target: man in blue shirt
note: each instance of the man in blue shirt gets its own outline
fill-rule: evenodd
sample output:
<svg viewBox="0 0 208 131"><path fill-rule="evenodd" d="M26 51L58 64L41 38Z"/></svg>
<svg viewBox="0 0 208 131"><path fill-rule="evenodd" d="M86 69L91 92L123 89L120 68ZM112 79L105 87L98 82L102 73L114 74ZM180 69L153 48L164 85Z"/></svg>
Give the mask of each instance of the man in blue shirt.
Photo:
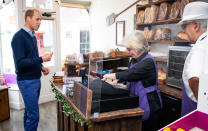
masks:
<svg viewBox="0 0 208 131"><path fill-rule="evenodd" d="M33 32L39 29L41 22L41 14L38 10L34 9L30 9L26 11L25 16L25 23L23 27L17 32L14 35L11 43L13 52L13 56L15 65L15 71L17 75L17 83L23 98L25 106L24 121L24 129L27 131L37 131L38 124L39 120L39 108L38 103L40 92L41 84L40 80L41 74L41 70L45 76L49 73L49 69L43 66L42 63L50 61L53 54L51 51L51 53L47 53L40 57L38 51L37 44L37 40L35 36L35 32Z"/></svg>

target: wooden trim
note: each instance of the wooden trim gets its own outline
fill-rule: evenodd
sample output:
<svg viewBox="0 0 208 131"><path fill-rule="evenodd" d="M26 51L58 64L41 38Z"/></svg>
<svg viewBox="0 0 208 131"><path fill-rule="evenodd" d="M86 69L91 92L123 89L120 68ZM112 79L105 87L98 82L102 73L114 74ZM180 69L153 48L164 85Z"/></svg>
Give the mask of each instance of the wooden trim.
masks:
<svg viewBox="0 0 208 131"><path fill-rule="evenodd" d="M130 109L120 110L114 111L102 113L100 113L98 118L91 118L90 121L95 122L99 122L109 120L120 118L129 117L137 116L138 117L144 115L144 110L143 110L139 108L132 108L134 109Z"/></svg>
<svg viewBox="0 0 208 131"><path fill-rule="evenodd" d="M137 0L137 1L133 3L126 8L116 15L116 17L117 17L124 12L139 2L141 0Z"/></svg>
<svg viewBox="0 0 208 131"><path fill-rule="evenodd" d="M123 24L122 32L123 30L122 34L124 35L122 36L124 39L125 35L125 21L117 21L116 24L116 43L117 47L118 45L122 46L122 44L120 43L118 43L118 36L119 32L118 34L119 29L118 28L118 24Z"/></svg>
<svg viewBox="0 0 208 131"><path fill-rule="evenodd" d="M183 40L148 40L149 43L169 43L173 42L176 43L174 42L183 43L187 43L191 41Z"/></svg>
<svg viewBox="0 0 208 131"><path fill-rule="evenodd" d="M88 89L88 95L87 108L87 116L86 116L88 120L91 116L91 112L92 100L92 93L93 93L91 89Z"/></svg>

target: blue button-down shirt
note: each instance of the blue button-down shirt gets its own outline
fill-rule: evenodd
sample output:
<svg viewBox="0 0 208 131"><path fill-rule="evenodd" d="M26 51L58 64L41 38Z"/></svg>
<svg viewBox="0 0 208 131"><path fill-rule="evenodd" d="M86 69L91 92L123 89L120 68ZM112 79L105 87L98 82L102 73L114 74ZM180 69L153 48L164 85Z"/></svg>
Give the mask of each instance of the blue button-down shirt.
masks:
<svg viewBox="0 0 208 131"><path fill-rule="evenodd" d="M31 37L34 37L35 36L35 32L28 29L27 27L23 26L22 29L26 31Z"/></svg>

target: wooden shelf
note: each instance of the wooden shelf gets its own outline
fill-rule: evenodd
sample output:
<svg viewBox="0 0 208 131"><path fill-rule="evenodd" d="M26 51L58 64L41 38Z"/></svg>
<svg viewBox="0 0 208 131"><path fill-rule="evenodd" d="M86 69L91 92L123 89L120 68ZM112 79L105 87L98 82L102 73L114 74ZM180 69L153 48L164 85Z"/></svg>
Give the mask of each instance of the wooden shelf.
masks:
<svg viewBox="0 0 208 131"><path fill-rule="evenodd" d="M160 62L167 63L167 61L168 61L166 57L154 57L154 58L156 62Z"/></svg>
<svg viewBox="0 0 208 131"><path fill-rule="evenodd" d="M177 23L182 19L180 18L175 18L177 19L172 19L157 21L152 23L144 24L137 24L137 29L141 29L145 27L155 25L168 24L173 24Z"/></svg>
<svg viewBox="0 0 208 131"><path fill-rule="evenodd" d="M174 2L176 0L160 0L156 2L149 2L149 4L141 5L137 5L137 9L140 9L145 8L152 5L156 5L161 3L164 2Z"/></svg>
<svg viewBox="0 0 208 131"><path fill-rule="evenodd" d="M149 43L169 43L174 42L175 43L176 42L183 43L187 42L186 43L191 41L183 40L148 40Z"/></svg>

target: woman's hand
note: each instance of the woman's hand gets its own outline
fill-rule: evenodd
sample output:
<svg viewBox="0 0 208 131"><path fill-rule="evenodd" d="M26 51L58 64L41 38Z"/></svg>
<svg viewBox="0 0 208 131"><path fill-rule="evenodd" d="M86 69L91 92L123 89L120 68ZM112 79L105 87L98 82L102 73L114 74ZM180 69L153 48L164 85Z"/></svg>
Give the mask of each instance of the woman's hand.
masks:
<svg viewBox="0 0 208 131"><path fill-rule="evenodd" d="M103 76L103 78L104 80L109 79L115 80L116 78L116 77L115 73L110 73L112 74L107 74Z"/></svg>

